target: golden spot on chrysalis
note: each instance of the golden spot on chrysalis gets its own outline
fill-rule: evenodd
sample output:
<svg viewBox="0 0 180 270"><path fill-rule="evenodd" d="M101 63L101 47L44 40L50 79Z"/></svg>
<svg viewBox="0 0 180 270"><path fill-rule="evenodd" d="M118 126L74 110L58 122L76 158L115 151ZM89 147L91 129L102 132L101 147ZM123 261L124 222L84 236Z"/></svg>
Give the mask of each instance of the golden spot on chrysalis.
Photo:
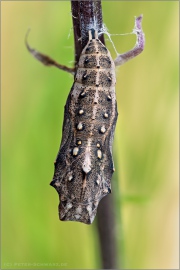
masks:
<svg viewBox="0 0 180 270"><path fill-rule="evenodd" d="M72 181L73 177L71 174L68 178L68 181Z"/></svg>
<svg viewBox="0 0 180 270"><path fill-rule="evenodd" d="M83 75L83 78L86 79L88 75L86 70Z"/></svg>
<svg viewBox="0 0 180 270"><path fill-rule="evenodd" d="M81 122L79 122L77 126L78 131L79 130L82 130L83 128L83 126Z"/></svg>
<svg viewBox="0 0 180 270"><path fill-rule="evenodd" d="M101 134L102 133L105 133L106 130L104 126L103 125L100 129Z"/></svg>
<svg viewBox="0 0 180 270"><path fill-rule="evenodd" d="M96 181L97 186L98 185L99 185L100 182L98 178Z"/></svg>
<svg viewBox="0 0 180 270"><path fill-rule="evenodd" d="M80 93L80 97L85 97L86 93L85 95L85 91L83 91Z"/></svg>
<svg viewBox="0 0 180 270"><path fill-rule="evenodd" d="M78 147L74 147L73 150L73 156L77 156L79 151L79 148Z"/></svg>
<svg viewBox="0 0 180 270"><path fill-rule="evenodd" d="M102 151L101 150L97 150L97 156L100 160L102 157Z"/></svg>
<svg viewBox="0 0 180 270"><path fill-rule="evenodd" d="M78 113L80 114L78 115L82 115L84 112L83 108L82 110L81 108Z"/></svg>

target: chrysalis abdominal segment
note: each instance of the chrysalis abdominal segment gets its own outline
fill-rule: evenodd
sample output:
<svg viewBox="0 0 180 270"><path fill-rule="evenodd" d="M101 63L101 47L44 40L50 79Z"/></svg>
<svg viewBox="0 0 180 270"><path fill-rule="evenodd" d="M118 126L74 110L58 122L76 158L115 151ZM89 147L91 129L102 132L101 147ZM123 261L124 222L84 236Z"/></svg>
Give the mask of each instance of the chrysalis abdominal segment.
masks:
<svg viewBox="0 0 180 270"><path fill-rule="evenodd" d="M98 38L97 30L91 29L89 32L89 40L82 52L79 61L77 70L75 75L75 79L66 103L64 115L63 132L60 149L56 159L54 176L51 184L57 191L60 197L59 212L59 216L61 220L79 221L88 224L92 223L96 214L99 201L111 191L111 180L114 169L112 157L112 145L115 127L117 119L117 109L115 91L115 68L114 63L108 50L101 42Z"/></svg>

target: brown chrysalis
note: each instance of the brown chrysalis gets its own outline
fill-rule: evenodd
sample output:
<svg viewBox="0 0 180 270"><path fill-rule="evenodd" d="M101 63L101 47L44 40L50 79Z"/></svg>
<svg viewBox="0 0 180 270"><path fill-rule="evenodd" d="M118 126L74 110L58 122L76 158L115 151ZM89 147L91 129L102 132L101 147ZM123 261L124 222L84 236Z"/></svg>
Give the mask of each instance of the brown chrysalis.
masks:
<svg viewBox="0 0 180 270"><path fill-rule="evenodd" d="M97 32L93 29L89 33L89 40L82 52L79 61L75 79L67 100L65 108L62 140L60 148L55 164L55 170L53 179L51 184L57 191L60 197L59 212L59 216L61 220L67 220L83 222L90 225L94 220L99 202L104 196L111 192L111 179L114 169L112 157L112 145L117 116L117 109L115 91L115 66L110 53L98 38Z"/></svg>

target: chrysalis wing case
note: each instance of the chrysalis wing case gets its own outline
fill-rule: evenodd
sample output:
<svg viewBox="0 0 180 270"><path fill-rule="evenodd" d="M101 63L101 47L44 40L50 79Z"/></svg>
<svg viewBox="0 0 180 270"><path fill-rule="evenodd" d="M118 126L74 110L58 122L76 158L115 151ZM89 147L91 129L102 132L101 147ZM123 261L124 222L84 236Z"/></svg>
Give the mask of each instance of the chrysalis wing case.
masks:
<svg viewBox="0 0 180 270"><path fill-rule="evenodd" d="M99 202L106 195L111 192L111 180L114 169L112 157L112 147L114 132L118 114L117 111L115 88L116 81L115 76L115 66L110 53L98 38L97 32L92 28L89 32L89 40L81 54L74 82L68 97L65 107L62 139L60 149L55 164L55 170L53 179L50 184L56 189L60 197L59 212L60 220L67 221L79 221L90 225L94 220Z"/></svg>

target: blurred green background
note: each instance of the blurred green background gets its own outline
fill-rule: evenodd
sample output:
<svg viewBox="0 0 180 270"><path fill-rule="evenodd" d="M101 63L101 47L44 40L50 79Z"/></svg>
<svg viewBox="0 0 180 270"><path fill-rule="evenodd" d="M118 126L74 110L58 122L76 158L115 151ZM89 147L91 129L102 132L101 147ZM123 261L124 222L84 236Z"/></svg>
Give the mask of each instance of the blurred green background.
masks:
<svg viewBox="0 0 180 270"><path fill-rule="evenodd" d="M24 38L28 28L31 28L29 42L31 46L48 55L65 65L73 66L73 39L72 22L69 1L1 1L1 42L2 138L2 269L38 269L66 268L93 269L100 268L100 255L96 222L89 226L80 223L59 221L57 208L59 201L57 193L49 184L52 178L54 168L53 163L60 145L64 106L74 78L68 74L53 68L47 68L33 58L27 51L24 44ZM122 267L128 269L177 269L179 248L178 243L178 184L178 123L179 25L179 1L102 1L104 21L111 34L121 34L131 32L134 25L134 17L143 14L143 28L146 38L145 50L140 56L117 69L117 85L116 89L119 115L115 136L114 153L116 171L113 178L114 193L116 197L117 237L119 248L119 259L122 263ZM136 39L134 35L112 36L116 49L121 53L133 48ZM105 42L115 59L115 53L109 41ZM68 40L68 33L72 34Z"/></svg>

